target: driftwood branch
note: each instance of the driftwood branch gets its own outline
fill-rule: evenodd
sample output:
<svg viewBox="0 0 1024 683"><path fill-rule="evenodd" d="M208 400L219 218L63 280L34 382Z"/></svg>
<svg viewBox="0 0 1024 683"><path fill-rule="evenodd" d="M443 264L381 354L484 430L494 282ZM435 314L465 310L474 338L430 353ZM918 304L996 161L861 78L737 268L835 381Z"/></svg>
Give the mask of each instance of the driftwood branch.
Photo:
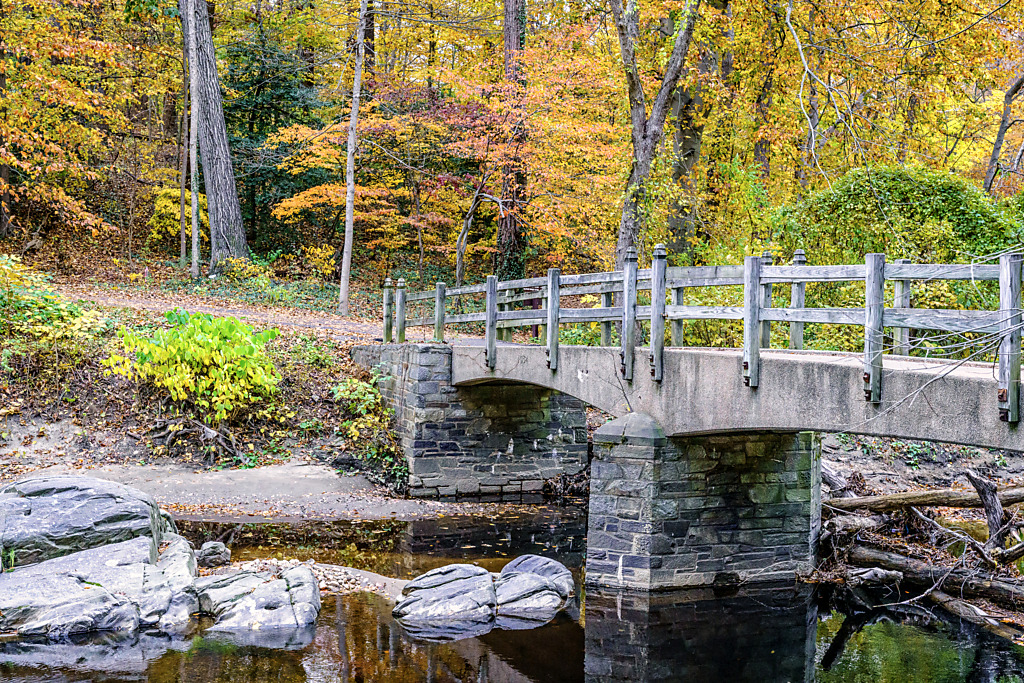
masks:
<svg viewBox="0 0 1024 683"><path fill-rule="evenodd" d="M982 544L968 534L944 526L922 513L916 507L909 507L910 511L920 520L924 522L933 529L943 534L950 536L959 541L964 543L971 548L989 567L996 567L996 562L988 551L988 547Z"/></svg>
<svg viewBox="0 0 1024 683"><path fill-rule="evenodd" d="M974 624L998 636L1014 641L1020 637L1021 632L1000 621L997 617L989 614L980 608L963 600L951 596L939 590L934 590L928 596L931 601L939 605L948 612L964 620Z"/></svg>
<svg viewBox="0 0 1024 683"><path fill-rule="evenodd" d="M996 485L990 481L979 476L971 470L966 470L966 476L977 492L985 510L987 523L989 531L989 537L984 547L990 549L1003 548L1003 540L1007 529L1004 525L1004 510L997 491Z"/></svg>
<svg viewBox="0 0 1024 683"><path fill-rule="evenodd" d="M976 491L949 489L934 490L849 498L833 498L823 502L829 507L845 511L864 509L879 512L915 506L923 507L934 506L972 508L983 507L983 502ZM998 499L1003 506L1024 502L1024 487L1013 487L998 491Z"/></svg>
<svg viewBox="0 0 1024 683"><path fill-rule="evenodd" d="M1024 603L1024 587L995 577L981 570L949 569L894 553L864 546L856 545L850 551L848 557L851 564L867 567L877 567L902 572L906 580L914 583L931 586L941 581L941 588L945 588L952 593L969 597L985 598L1002 605L1018 610Z"/></svg>
<svg viewBox="0 0 1024 683"><path fill-rule="evenodd" d="M849 498L854 497L857 495L849 489L849 483L835 470L827 463L823 461L821 464L821 476L823 481L827 484L835 498Z"/></svg>

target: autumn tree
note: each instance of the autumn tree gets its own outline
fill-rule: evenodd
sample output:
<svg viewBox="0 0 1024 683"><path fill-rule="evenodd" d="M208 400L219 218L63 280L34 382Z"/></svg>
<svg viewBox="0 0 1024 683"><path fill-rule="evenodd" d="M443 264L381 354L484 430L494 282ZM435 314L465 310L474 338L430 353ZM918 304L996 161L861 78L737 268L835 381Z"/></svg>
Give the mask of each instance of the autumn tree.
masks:
<svg viewBox="0 0 1024 683"><path fill-rule="evenodd" d="M632 162L624 197L616 247L616 267L622 267L627 249L636 244L644 223L645 191L655 157L659 151L672 98L684 68L687 54L699 14L700 0L689 0L678 16L672 20L674 37L670 54L664 66L660 84L648 111L647 97L637 58L637 43L640 32L640 11L636 0L628 0L624 8L620 0L611 0L611 7L619 40L622 62L627 86L631 126Z"/></svg>

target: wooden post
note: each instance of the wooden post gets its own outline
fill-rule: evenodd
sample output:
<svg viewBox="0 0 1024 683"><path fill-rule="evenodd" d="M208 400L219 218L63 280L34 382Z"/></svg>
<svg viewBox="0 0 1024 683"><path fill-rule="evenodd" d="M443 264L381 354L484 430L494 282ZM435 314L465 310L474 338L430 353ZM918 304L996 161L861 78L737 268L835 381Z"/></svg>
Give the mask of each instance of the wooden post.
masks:
<svg viewBox="0 0 1024 683"><path fill-rule="evenodd" d="M760 304L762 296L760 278L762 258L758 256L747 256L744 262L744 323L743 327L744 339L743 367L744 383L752 388L756 388L759 384L760 319Z"/></svg>
<svg viewBox="0 0 1024 683"><path fill-rule="evenodd" d="M544 343L547 339L547 325L540 325L538 332L538 338ZM548 303L548 296L546 291L544 295L541 299L541 309L546 311Z"/></svg>
<svg viewBox="0 0 1024 683"><path fill-rule="evenodd" d="M485 323L485 356L486 364L489 369L494 369L496 365L496 342L497 320L497 287L498 281L496 276L488 275L486 282Z"/></svg>
<svg viewBox="0 0 1024 683"><path fill-rule="evenodd" d="M866 255L865 292L864 389L866 400L876 404L881 401L881 393L882 354L883 348L884 276L885 254L872 253Z"/></svg>
<svg viewBox="0 0 1024 683"><path fill-rule="evenodd" d="M790 322L789 347L792 350L799 350L803 349L804 339L804 322ZM805 293L806 283L802 282L793 282L791 286L791 298L790 309L802 309L805 305ZM797 266L802 266L806 265L806 256L803 249L797 249L794 253L792 265Z"/></svg>
<svg viewBox="0 0 1024 683"><path fill-rule="evenodd" d="M762 321L760 327L760 346L763 348L771 348L771 321ZM773 284L762 284L760 306L761 309L772 307L772 302ZM773 264L773 257L769 251L765 251L762 256L762 266L770 266Z"/></svg>
<svg viewBox="0 0 1024 683"><path fill-rule="evenodd" d="M549 268L548 273L548 279L547 286L548 290L547 325L547 360L548 366L552 371L556 371L558 367L559 341L560 287L559 279L560 271L556 268Z"/></svg>
<svg viewBox="0 0 1024 683"><path fill-rule="evenodd" d="M496 331L496 337L498 341L506 341L506 334L507 328L498 327ZM499 302L497 305L497 310L499 313L507 310L507 304L503 303L499 297Z"/></svg>
<svg viewBox="0 0 1024 683"><path fill-rule="evenodd" d="M385 281L383 293L383 343L391 343L393 336L393 299L394 293L392 280L389 276Z"/></svg>
<svg viewBox="0 0 1024 683"><path fill-rule="evenodd" d="M434 342L444 343L445 316L446 286L444 282L437 282L435 292L434 338Z"/></svg>
<svg viewBox="0 0 1024 683"><path fill-rule="evenodd" d="M667 253L664 244L657 244L654 250L652 260L651 300L651 328L650 353L651 375L655 381L660 382L663 378L663 365L665 329L666 283Z"/></svg>
<svg viewBox="0 0 1024 683"><path fill-rule="evenodd" d="M620 335L621 341L621 368L624 378L628 381L632 381L633 377L635 354L637 287L637 253L635 248L629 247L626 252L623 274L623 310L622 327Z"/></svg>
<svg viewBox="0 0 1024 683"><path fill-rule="evenodd" d="M998 399L1000 420L1012 423L1019 422L1020 414L1021 338L1021 319L1022 254L1018 253L1001 254L999 272L1000 294L1000 342L998 358Z"/></svg>
<svg viewBox="0 0 1024 683"><path fill-rule="evenodd" d="M679 319L671 321L671 345L675 347L685 346L684 331L684 320ZM680 306L684 305L685 287L677 287L672 289L671 295L672 297L672 304L676 306Z"/></svg>
<svg viewBox="0 0 1024 683"><path fill-rule="evenodd" d="M894 309L911 309L911 280L894 280ZM910 353L910 328L893 328L894 347L893 353L897 355L906 356ZM893 262L899 264L911 264L911 259L898 259Z"/></svg>
<svg viewBox="0 0 1024 683"><path fill-rule="evenodd" d="M397 282L396 330L396 341L403 344L406 340L406 283L404 278L399 278Z"/></svg>
<svg viewBox="0 0 1024 683"><path fill-rule="evenodd" d="M611 346L613 323L610 321L601 322L601 347L607 347ZM612 308L614 305L614 294L611 292L604 292L602 295L602 308Z"/></svg>

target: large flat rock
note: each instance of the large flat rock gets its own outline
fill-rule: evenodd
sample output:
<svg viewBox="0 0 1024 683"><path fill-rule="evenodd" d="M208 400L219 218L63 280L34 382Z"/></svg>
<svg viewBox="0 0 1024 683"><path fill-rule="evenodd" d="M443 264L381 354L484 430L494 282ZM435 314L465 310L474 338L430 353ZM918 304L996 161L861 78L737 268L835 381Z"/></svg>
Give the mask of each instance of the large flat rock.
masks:
<svg viewBox="0 0 1024 683"><path fill-rule="evenodd" d="M125 485L85 476L58 475L31 477L0 487L0 545L3 549L5 566L19 567L139 537L153 538L153 561L163 533L174 531L173 521L162 513L157 503L151 496Z"/></svg>
<svg viewBox="0 0 1024 683"><path fill-rule="evenodd" d="M151 563L152 542L148 537L141 537L68 555L0 574L0 631L14 631L21 635L43 635L54 639L95 631L131 631L139 627L157 626L164 631L180 631L188 629L199 606L192 583L195 572L195 563L188 541L173 534L167 534L170 544L155 564Z"/></svg>

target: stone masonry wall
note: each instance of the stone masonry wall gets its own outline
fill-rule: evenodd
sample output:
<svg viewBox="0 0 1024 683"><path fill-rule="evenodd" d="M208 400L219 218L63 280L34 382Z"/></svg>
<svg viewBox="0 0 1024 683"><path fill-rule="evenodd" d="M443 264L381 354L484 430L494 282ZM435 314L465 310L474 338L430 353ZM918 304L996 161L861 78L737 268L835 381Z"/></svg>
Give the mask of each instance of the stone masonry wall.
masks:
<svg viewBox="0 0 1024 683"><path fill-rule="evenodd" d="M595 449L592 467L586 574L587 584L645 590L777 580L813 568L820 521L820 445L813 433L785 434L762 433L706 436L668 439L650 416L634 413L604 425L594 434Z"/></svg>
<svg viewBox="0 0 1024 683"><path fill-rule="evenodd" d="M587 465L587 429L584 403L572 397L528 384L484 384L459 388L451 386L452 347L441 344L390 344L353 347L352 358L360 366L382 370L381 393L395 408L396 427L410 468L409 492L416 497L497 496L504 498L540 492L544 481L563 473L574 474Z"/></svg>

